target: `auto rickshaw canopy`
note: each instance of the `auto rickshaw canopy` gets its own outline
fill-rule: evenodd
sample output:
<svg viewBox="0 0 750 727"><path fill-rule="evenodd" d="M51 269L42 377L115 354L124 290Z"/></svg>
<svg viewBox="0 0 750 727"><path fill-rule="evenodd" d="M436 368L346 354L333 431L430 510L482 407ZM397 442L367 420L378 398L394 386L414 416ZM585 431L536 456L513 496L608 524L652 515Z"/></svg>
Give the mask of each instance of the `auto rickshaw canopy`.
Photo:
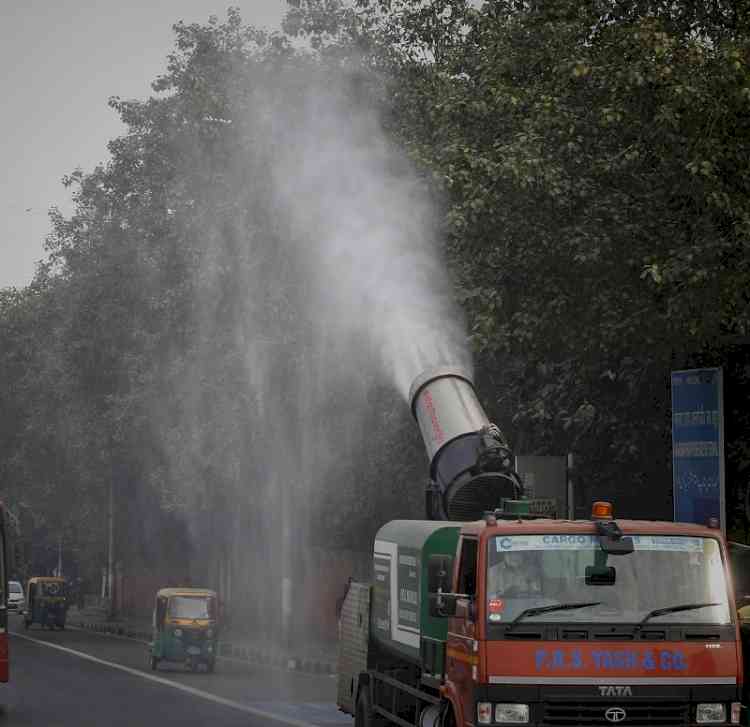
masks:
<svg viewBox="0 0 750 727"><path fill-rule="evenodd" d="M175 596L198 597L211 597L216 598L217 594L215 591L207 589L181 587L171 587L161 589L156 593L156 598L169 598Z"/></svg>
<svg viewBox="0 0 750 727"><path fill-rule="evenodd" d="M43 586L42 590L44 595L53 596L63 596L65 591L66 583L65 579L61 577L51 576L39 576L30 578L27 583L27 597L31 592L32 586Z"/></svg>

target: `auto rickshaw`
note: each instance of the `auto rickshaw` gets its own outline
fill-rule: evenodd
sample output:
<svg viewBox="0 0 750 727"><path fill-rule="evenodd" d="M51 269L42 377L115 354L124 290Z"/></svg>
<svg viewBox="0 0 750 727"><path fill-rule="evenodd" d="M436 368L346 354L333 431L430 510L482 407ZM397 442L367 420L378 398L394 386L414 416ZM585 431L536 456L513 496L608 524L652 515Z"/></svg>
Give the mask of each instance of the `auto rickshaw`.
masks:
<svg viewBox="0 0 750 727"><path fill-rule="evenodd" d="M218 600L215 591L195 588L167 588L157 591L153 616L153 635L149 650L149 663L152 670L156 670L160 661L181 662L192 671L198 671L202 666L209 673L214 671L218 642Z"/></svg>
<svg viewBox="0 0 750 727"><path fill-rule="evenodd" d="M43 627L65 629L67 610L66 585L63 577L33 577L28 580L27 587L26 610L24 616L24 625L27 630L33 623L39 623Z"/></svg>

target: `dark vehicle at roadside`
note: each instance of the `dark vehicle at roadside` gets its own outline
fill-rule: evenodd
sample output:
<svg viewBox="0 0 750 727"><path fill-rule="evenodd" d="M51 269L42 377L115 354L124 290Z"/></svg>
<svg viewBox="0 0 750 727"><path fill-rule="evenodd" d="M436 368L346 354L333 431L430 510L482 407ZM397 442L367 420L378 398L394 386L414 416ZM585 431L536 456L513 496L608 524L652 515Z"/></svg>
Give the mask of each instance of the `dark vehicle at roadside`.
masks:
<svg viewBox="0 0 750 727"><path fill-rule="evenodd" d="M24 625L27 630L34 623L38 623L43 627L64 629L67 613L66 585L64 579L59 577L35 577L29 579L27 586L27 605L25 613Z"/></svg>

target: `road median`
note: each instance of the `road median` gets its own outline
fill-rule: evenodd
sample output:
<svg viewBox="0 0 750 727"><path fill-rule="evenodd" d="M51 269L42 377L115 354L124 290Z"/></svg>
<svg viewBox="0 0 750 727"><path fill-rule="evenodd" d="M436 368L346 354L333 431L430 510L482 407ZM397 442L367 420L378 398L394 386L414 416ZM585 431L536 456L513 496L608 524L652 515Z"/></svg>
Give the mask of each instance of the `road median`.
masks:
<svg viewBox="0 0 750 727"><path fill-rule="evenodd" d="M219 658L292 671L321 675L333 675L336 671L336 662L332 654L323 654L319 656L304 654L267 645L263 645L231 638L219 641ZM68 620L71 626L105 635L126 638L146 644L151 642L151 631L143 626L124 622L101 620L86 617L86 613Z"/></svg>

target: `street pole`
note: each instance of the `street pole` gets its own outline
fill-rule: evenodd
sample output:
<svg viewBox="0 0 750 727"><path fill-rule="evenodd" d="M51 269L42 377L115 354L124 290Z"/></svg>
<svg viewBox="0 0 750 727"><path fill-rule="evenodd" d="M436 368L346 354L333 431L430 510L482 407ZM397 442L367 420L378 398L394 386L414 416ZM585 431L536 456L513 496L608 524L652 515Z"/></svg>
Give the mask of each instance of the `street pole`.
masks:
<svg viewBox="0 0 750 727"><path fill-rule="evenodd" d="M62 568L62 535L60 535L58 542L58 558L57 573L58 577L62 577L63 573Z"/></svg>
<svg viewBox="0 0 750 727"><path fill-rule="evenodd" d="M111 615L114 611L113 592L114 549L114 477L110 479L109 491L108 514L108 542L107 565L106 594L109 601L109 611Z"/></svg>
<svg viewBox="0 0 750 727"><path fill-rule="evenodd" d="M575 503L574 478L574 454L569 452L567 455L567 465L566 469L567 473L567 518L570 520L576 520Z"/></svg>

